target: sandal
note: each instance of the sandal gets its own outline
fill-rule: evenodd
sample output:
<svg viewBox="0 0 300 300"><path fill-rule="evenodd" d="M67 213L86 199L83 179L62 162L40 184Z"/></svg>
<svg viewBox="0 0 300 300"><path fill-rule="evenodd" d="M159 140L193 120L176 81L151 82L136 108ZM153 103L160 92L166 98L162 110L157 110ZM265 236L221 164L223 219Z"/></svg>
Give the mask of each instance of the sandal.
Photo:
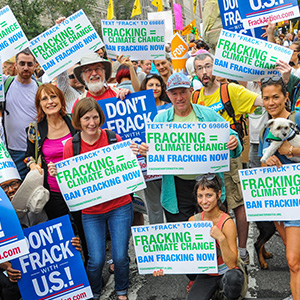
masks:
<svg viewBox="0 0 300 300"><path fill-rule="evenodd" d="M186 288L187 293L189 293L190 289L191 289L193 284L195 283L193 282L196 282L191 280L188 284Z"/></svg>
<svg viewBox="0 0 300 300"><path fill-rule="evenodd" d="M121 300L119 297L125 296L126 297L126 299L124 299L124 300L129 300L128 296L127 296L127 294L124 294L124 295L117 295L116 300ZM122 300L123 300L123 299Z"/></svg>

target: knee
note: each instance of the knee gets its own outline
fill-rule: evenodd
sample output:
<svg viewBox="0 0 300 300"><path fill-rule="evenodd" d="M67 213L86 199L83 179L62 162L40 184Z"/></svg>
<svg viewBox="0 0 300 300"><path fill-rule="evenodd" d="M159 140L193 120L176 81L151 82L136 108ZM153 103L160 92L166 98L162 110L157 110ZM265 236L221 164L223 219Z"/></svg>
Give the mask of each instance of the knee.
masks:
<svg viewBox="0 0 300 300"><path fill-rule="evenodd" d="M227 271L224 275L222 279L223 283L223 288L225 296L226 294L227 299L238 299L241 293L243 287L244 281L244 276L242 271L238 269L232 269Z"/></svg>
<svg viewBox="0 0 300 300"><path fill-rule="evenodd" d="M300 257L299 255L291 254L287 254L287 259L290 271L293 273L299 273L300 271Z"/></svg>

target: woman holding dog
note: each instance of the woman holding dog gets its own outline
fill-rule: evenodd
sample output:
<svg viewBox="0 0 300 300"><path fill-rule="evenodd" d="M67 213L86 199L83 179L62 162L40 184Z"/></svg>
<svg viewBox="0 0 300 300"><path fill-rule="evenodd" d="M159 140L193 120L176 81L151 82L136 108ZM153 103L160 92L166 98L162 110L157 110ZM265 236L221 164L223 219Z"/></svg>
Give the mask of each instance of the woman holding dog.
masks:
<svg viewBox="0 0 300 300"><path fill-rule="evenodd" d="M286 247L286 254L290 272L290 284L292 295L294 300L300 300L300 216L299 220L276 222L274 223ZM298 127L300 126L300 116L298 112L295 116L286 109L286 105L288 101L288 93L285 85L281 77L271 77L261 79L261 89L264 106L268 113L271 119L282 118L289 119L295 121ZM300 157L300 147L292 147L286 139L275 154L267 159L265 164L261 166L275 166L280 167L284 164L288 164L295 163L289 159L295 156ZM263 150L271 144L266 140L269 132L269 127L262 134L260 141L259 155L262 156Z"/></svg>

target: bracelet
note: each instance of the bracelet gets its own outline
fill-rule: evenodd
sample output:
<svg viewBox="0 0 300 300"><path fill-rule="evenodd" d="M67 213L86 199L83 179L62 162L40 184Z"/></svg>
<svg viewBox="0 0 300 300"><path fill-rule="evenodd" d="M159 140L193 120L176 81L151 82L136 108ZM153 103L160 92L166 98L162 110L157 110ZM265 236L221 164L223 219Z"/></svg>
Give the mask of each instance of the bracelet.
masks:
<svg viewBox="0 0 300 300"><path fill-rule="evenodd" d="M32 157L28 157L24 159L25 165L26 163L26 165L28 169L31 164L36 162L34 158Z"/></svg>
<svg viewBox="0 0 300 300"><path fill-rule="evenodd" d="M290 158L294 156L293 153L294 146L290 146L289 150L287 154L287 158L288 157Z"/></svg>

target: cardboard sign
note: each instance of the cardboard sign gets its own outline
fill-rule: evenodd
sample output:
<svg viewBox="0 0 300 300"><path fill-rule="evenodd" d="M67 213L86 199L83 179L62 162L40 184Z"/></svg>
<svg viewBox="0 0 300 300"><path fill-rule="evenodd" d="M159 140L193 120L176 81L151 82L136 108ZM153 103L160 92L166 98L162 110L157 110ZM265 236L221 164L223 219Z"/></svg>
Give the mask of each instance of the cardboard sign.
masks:
<svg viewBox="0 0 300 300"><path fill-rule="evenodd" d="M182 37L177 33L173 36L173 38L171 42L172 60L172 64L174 72L184 72L187 59L188 55L188 50L189 50L188 46Z"/></svg>
<svg viewBox="0 0 300 300"><path fill-rule="evenodd" d="M273 76L281 76L280 72L275 69L276 63L279 59L288 63L290 60L293 51L285 47L258 39L244 35L225 30L222 30L219 39L216 49L213 71L213 75L224 77L229 79L247 81L259 80L264 77Z"/></svg>
<svg viewBox="0 0 300 300"><path fill-rule="evenodd" d="M118 55L122 55L130 57L131 60L142 60L165 59L165 40L164 35L165 31L164 24L164 20L102 20L102 34L108 57L114 58Z"/></svg>
<svg viewBox="0 0 300 300"><path fill-rule="evenodd" d="M146 90L135 93L129 93L123 101L117 98L112 98L100 100L97 101L104 113L106 118L105 122L102 127L110 129L114 131L121 136L122 139L130 139L139 144L145 141L145 124L152 121L157 114L157 110L153 90Z"/></svg>
<svg viewBox="0 0 300 300"><path fill-rule="evenodd" d="M210 236L210 232L212 225L212 221L196 221L194 222L186 222L159 224L144 226L134 226L131 228L139 272L141 274L152 274L153 271L162 269L165 274L183 274L218 273L216 249L216 244L214 239Z"/></svg>
<svg viewBox="0 0 300 300"><path fill-rule="evenodd" d="M71 212L81 210L140 190L146 187L137 159L130 148L131 140L125 140L102 148L72 157L56 163L57 173L57 181L62 194Z"/></svg>
<svg viewBox="0 0 300 300"><path fill-rule="evenodd" d="M71 240L74 235L69 217L68 215L28 228L24 230L29 247L30 253L17 259L12 261L13 268L21 271L22 276L18 283L23 300L34 300L49 299L53 300L82 299L89 299L93 296L82 260L80 252L75 249L71 244Z"/></svg>
<svg viewBox="0 0 300 300"><path fill-rule="evenodd" d="M28 253L28 247L19 221L15 211L10 201L4 191L0 188L0 242L0 263L2 263L21 256Z"/></svg>
<svg viewBox="0 0 300 300"><path fill-rule="evenodd" d="M80 60L82 56L86 54L89 50L91 52L96 50L103 46L103 43L99 36L86 16L82 9L70 16L63 22L54 26L30 41L30 48L33 54L48 76L50 80L55 77L72 66Z"/></svg>
<svg viewBox="0 0 300 300"><path fill-rule="evenodd" d="M275 166L244 170L239 170L240 179L248 222L253 221L276 221L299 220L300 202L300 164L289 164L279 168Z"/></svg>
<svg viewBox="0 0 300 300"><path fill-rule="evenodd" d="M229 151L226 144L229 140L230 130L228 122L202 122L188 123L182 122L178 123L174 122L167 123L163 122L159 123L154 123L148 123L146 129L146 137L149 148L147 155L147 159L148 175L180 174L198 174L212 172L224 172L229 170Z"/></svg>
<svg viewBox="0 0 300 300"><path fill-rule="evenodd" d="M0 54L2 62L7 60L22 50L28 47L28 40L20 25L11 10L9 6L7 5L0 10L1 21L0 24Z"/></svg>

